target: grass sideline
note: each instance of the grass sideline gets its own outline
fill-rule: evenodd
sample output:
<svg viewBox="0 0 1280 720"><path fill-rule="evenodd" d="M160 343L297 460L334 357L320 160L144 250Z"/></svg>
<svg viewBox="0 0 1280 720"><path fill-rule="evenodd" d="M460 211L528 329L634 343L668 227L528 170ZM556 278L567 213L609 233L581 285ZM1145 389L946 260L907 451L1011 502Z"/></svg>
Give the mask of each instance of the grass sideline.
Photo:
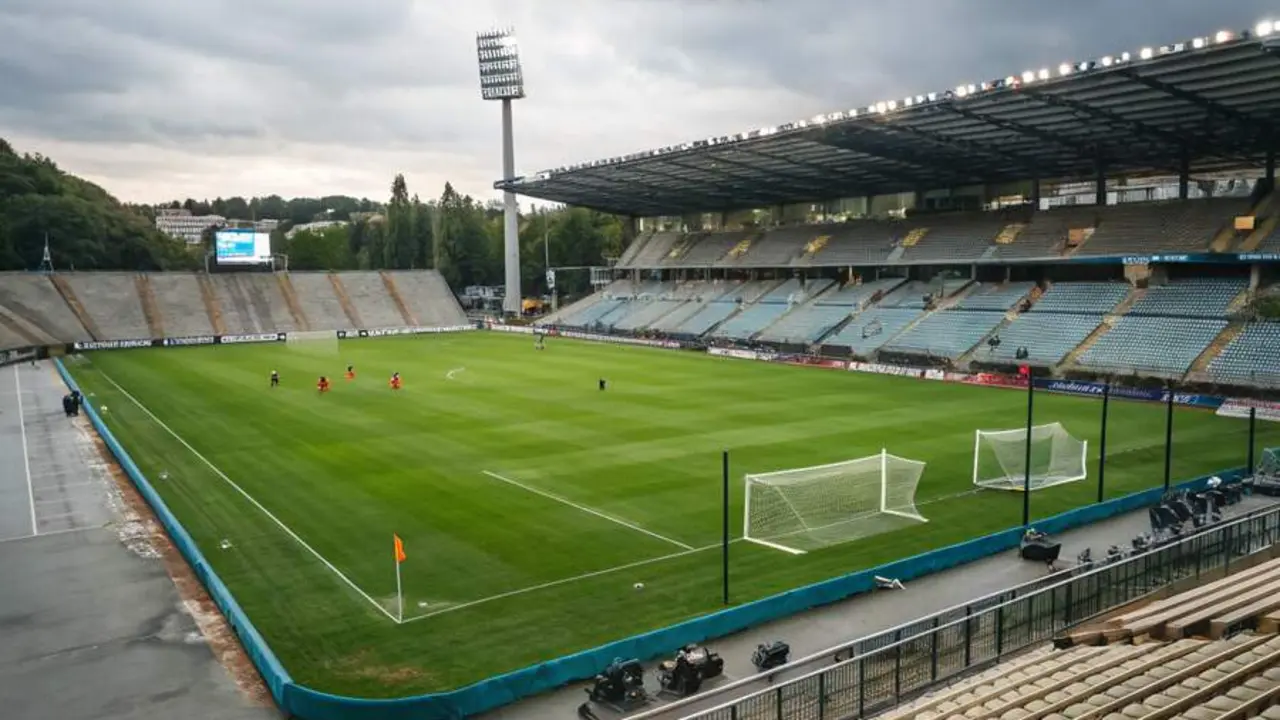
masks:
<svg viewBox="0 0 1280 720"><path fill-rule="evenodd" d="M929 462L917 499L931 523L796 558L739 542L731 553L735 602L742 602L1006 528L1020 522L1021 498L1003 493L970 494L973 430L1018 427L1026 417L1022 393L559 340L537 353L528 338L479 334L345 341L338 356L272 345L93 353L67 364L113 431L191 534L296 681L320 691L366 697L395 697L455 688L507 671L719 609L719 451L728 447L734 463L734 532L740 535L741 475L863 456L886 446L896 454ZM1164 407L1115 401L1109 435L1108 498L1161 484ZM1187 478L1244 462L1248 424L1200 411L1176 411L1174 478ZM1060 421L1097 450L1098 400L1039 394L1035 422ZM1033 515L1048 516L1092 501L1096 486L1089 480L1035 494ZM390 533L405 538L405 625L388 620L396 595ZM312 386L319 373L338 377L349 362L361 376L320 398ZM1260 424L1258 447L1278 443L1274 425ZM393 394L385 384L393 370L405 375L406 389ZM285 386L270 391L265 377L280 369ZM594 388L601 375L612 383L604 394Z"/></svg>

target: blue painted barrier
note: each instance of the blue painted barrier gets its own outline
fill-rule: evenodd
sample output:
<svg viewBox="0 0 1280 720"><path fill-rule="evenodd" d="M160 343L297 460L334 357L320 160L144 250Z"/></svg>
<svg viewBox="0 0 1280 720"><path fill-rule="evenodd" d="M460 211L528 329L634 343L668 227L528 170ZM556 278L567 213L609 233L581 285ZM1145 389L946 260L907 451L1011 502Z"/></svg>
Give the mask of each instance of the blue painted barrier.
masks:
<svg viewBox="0 0 1280 720"><path fill-rule="evenodd" d="M291 678L198 548L195 542L168 508L161 497L136 465L129 454L118 442L103 421L92 403L82 404L91 423L121 467L150 506L174 544L207 590L241 641L243 646L264 680L273 697L281 707L285 707L286 688L292 684ZM79 392L79 387L68 372L60 359L55 359L56 367L65 384L71 389Z"/></svg>
<svg viewBox="0 0 1280 720"><path fill-rule="evenodd" d="M328 694L295 684L189 536L89 403L84 406L94 427L159 518L166 530L231 624L281 709L292 716L313 720L455 720L484 712L589 677L616 658L648 659L669 654L687 643L708 640L844 599L874 589L876 574L910 580L1019 547L1023 529L1018 527L782 593L677 624L507 673L453 691L395 699L361 699ZM1164 491L1158 487L1035 521L1037 528L1054 534L1153 504ZM69 388L79 389L59 359L56 367ZM1225 481L1243 477L1244 469L1219 473ZM1208 478L1201 478L1178 487L1200 489Z"/></svg>

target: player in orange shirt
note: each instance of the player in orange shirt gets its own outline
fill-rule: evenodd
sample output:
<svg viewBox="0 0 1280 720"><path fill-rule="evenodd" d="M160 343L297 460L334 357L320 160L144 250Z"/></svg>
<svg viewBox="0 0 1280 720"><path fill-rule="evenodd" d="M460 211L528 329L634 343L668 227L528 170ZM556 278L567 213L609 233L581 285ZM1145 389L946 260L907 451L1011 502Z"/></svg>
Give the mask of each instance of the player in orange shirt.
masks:
<svg viewBox="0 0 1280 720"><path fill-rule="evenodd" d="M402 381L399 373L397 372L392 374L392 376L389 382L390 388L393 390L397 390L401 389L402 385Z"/></svg>
<svg viewBox="0 0 1280 720"><path fill-rule="evenodd" d="M325 393L329 391L330 387L330 382L327 377L321 376L317 383L317 388L320 393Z"/></svg>
<svg viewBox="0 0 1280 720"><path fill-rule="evenodd" d="M354 380L356 376L353 365L348 365L345 374L345 378L348 382Z"/></svg>

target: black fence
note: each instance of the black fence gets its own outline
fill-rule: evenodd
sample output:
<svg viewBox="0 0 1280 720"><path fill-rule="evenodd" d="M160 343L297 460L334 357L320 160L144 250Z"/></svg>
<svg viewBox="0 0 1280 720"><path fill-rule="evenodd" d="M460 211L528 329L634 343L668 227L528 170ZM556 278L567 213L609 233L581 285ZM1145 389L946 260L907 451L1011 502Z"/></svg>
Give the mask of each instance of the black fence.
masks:
<svg viewBox="0 0 1280 720"><path fill-rule="evenodd" d="M1048 641L1067 629L1185 579L1224 576L1238 559L1280 543L1280 507L1271 507L1153 550L1070 576L1047 578L1044 587L1019 589L1017 597L996 595L860 641L850 648L847 660L702 712L687 716L685 720L841 720L863 718L882 712L968 673L989 667L1007 656Z"/></svg>

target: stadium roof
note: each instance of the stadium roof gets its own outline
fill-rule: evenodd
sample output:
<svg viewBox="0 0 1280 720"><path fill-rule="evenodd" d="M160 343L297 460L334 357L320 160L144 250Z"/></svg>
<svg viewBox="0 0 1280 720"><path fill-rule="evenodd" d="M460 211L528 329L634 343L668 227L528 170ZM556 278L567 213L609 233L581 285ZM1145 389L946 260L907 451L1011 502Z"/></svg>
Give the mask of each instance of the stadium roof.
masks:
<svg viewBox="0 0 1280 720"><path fill-rule="evenodd" d="M551 170L494 184L496 188L536 198L626 215L652 216L758 207L1038 178L1045 180L1093 178L1101 161L1110 175L1177 174L1184 162L1197 173L1260 167L1280 140L1280 25L1265 22L1244 33L1222 32L1163 46L1137 49L1084 62L1030 70L995 80L962 85L948 91L891 100L783 125Z"/></svg>

